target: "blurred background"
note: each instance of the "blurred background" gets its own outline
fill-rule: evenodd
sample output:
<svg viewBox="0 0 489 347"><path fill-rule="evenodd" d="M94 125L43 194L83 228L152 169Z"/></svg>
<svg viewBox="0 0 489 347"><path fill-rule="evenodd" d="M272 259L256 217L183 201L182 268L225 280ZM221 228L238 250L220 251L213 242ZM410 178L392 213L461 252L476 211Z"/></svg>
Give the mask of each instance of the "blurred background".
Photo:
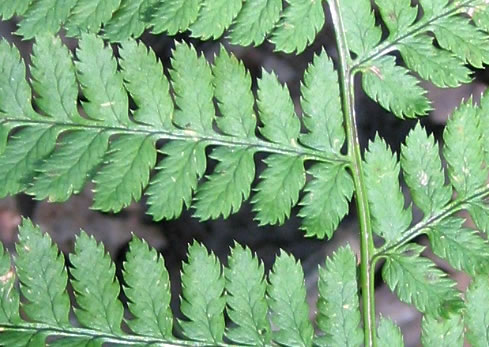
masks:
<svg viewBox="0 0 489 347"><path fill-rule="evenodd" d="M145 213L145 200L135 203L118 214L105 214L91 209L93 187L89 184L82 193L61 204L33 201L29 196L21 195L0 200L0 239L12 252L16 236L16 229L22 215L29 217L51 236L65 254L73 250L75 236L81 228L103 243L117 265L119 273L132 232L141 237L163 254L172 279L173 303L174 313L178 310L177 295L180 291L179 274L181 264L186 258L187 245L194 239L202 242L225 263L230 248L235 241L248 246L255 251L269 269L279 249L283 249L300 259L304 269L308 291L308 299L311 306L311 317L315 316L317 268L331 252L341 245L348 243L359 253L358 228L356 223L355 206L351 203L351 213L341 224L331 241L305 239L303 232L299 230L300 220L296 217L297 209L293 211L292 216L284 225L275 227L258 227L254 221L249 202L245 203L240 211L226 220L221 219L202 223L192 217L192 211L185 211L178 220L155 223ZM144 34L141 40L153 48L162 61L167 70L170 65L169 59L176 39L191 42L211 62L222 44L242 60L254 79L254 89L262 70L274 71L282 82L288 86L299 116L302 112L300 106L300 83L305 70L313 55L324 48L335 61L337 57L334 38L329 18L312 46L298 56L273 52L273 46L265 44L255 48L231 47L225 40L202 42L193 40L184 34L174 38ZM377 131L398 152L400 145L407 134L417 121L400 121L373 102L358 88L356 100L357 114L362 147L366 147ZM441 90L428 83L423 83L433 102L435 111L420 121L440 142L443 126L449 114L461 101L472 95L477 102L486 87L489 77L486 73L475 71L473 82L460 88ZM414 308L401 303L382 282L378 271L376 290L376 304L378 313L392 318L402 328L407 347L419 346L420 316ZM16 30L16 21L0 22L0 36L17 46L28 64L32 45L31 41L23 41L12 33ZM427 251L425 255L435 260L439 266L450 273L457 281L460 289L465 289L469 279L454 270ZM261 156L257 154L257 178L262 169ZM76 47L76 40L63 39L72 50ZM212 171L215 163L209 160L208 171ZM428 245L425 237L416 241ZM406 194L408 204L410 197Z"/></svg>

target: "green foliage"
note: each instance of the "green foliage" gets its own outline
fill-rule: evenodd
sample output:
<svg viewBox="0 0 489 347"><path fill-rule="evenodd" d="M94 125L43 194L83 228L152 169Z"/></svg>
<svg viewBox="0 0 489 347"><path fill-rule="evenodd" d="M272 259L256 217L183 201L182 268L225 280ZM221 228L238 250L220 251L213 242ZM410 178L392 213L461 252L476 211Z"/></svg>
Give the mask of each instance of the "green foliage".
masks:
<svg viewBox="0 0 489 347"><path fill-rule="evenodd" d="M462 317L459 315L451 315L447 318L436 318L429 316L423 317L422 326L422 340L423 346L457 347L463 346L464 328Z"/></svg>
<svg viewBox="0 0 489 347"><path fill-rule="evenodd" d="M303 229L309 236L330 237L348 211L348 203L353 193L353 184L340 151L345 141L336 75L331 62L324 52L315 58L306 75L303 89L307 132L303 133L287 88L280 84L276 75L264 72L258 83L258 110L262 126L259 130L263 138L257 136L251 78L243 65L223 48L212 66L189 45L182 43L175 48L170 73L175 106L169 93L170 84L153 52L135 41L126 41L121 44L119 61L114 58L111 50L95 35L83 34L74 62L58 38L44 35L34 44L33 63L33 89L37 95L34 101L40 112L35 112L30 104L30 91L25 79L25 69L16 50L4 42L2 58L5 62L1 78L5 81L5 98L0 97L1 128L7 142L1 161L0 177L5 184L0 189L1 196L26 191L37 199L64 201L73 193L78 193L90 179L95 183L94 209L117 212L142 197L144 190L148 198L149 212L155 220L177 218L185 207L195 207L195 216L202 220L226 217L238 211L243 201L249 199L255 175L254 153L259 152L271 153L265 160L267 167L261 176L252 200L259 224L282 224L290 215L292 207L300 203L302 209L299 213L304 219ZM218 162L215 171L203 178L207 167L206 148L213 147L210 157ZM306 196L300 200L300 193L306 182L305 160L315 162L310 171L312 178L306 187ZM85 99L82 104L86 118L79 115L76 105L79 83ZM158 139L170 140L160 150L165 157L156 165ZM326 75L331 84L316 78L316 74ZM323 100L321 91L332 93L330 99ZM134 100L135 108L129 110L129 96ZM150 171L156 166L156 174L150 180ZM216 118L215 99L220 112ZM28 106L20 100L28 100Z"/></svg>
<svg viewBox="0 0 489 347"><path fill-rule="evenodd" d="M311 43L324 25L325 17L321 1L287 0L288 5L284 9L281 0L261 0L250 2L239 0L59 0L16 0L14 4L7 0L0 2L0 16L5 19L11 18L14 14L23 16L16 33L26 39L30 39L41 33L55 34L64 26L69 37L79 37L84 33L102 33L106 39L116 42L122 42L132 37L137 38L147 29L157 34L162 33L173 35L187 31L194 37L204 40L221 38L227 30L233 44L248 45L259 45L268 37L277 50L289 53L295 52L300 53Z"/></svg>
<svg viewBox="0 0 489 347"><path fill-rule="evenodd" d="M403 347L404 345L403 337L401 333L400 328L391 320L387 318L381 317L378 328L377 327L378 341L379 347L385 347L396 346Z"/></svg>
<svg viewBox="0 0 489 347"><path fill-rule="evenodd" d="M283 252L278 256L267 281L262 263L249 249L235 244L228 259L228 265L223 268L217 258L198 242L189 245L187 261L183 264L181 310L186 318L173 325L174 318L170 308L170 282L163 258L143 241L134 236L123 264L123 291L128 300L127 327L121 326L123 319L123 306L118 297L121 288L115 276L115 267L102 245L82 231L76 241L74 253L70 255L70 282L75 291L73 310L80 326L68 319L70 304L66 289L68 279L63 257L48 235L43 233L27 219L20 228L15 270L11 267L9 255L0 243L0 344L16 346L43 346L48 336L54 346L100 346L105 343L146 345L153 344L172 346L182 345L257 346L268 346L275 343L287 346L312 346L314 334L307 304L304 277L301 265L294 257ZM320 328L327 335L315 337L318 342L339 341L346 346L359 346L362 336L359 327L359 310L356 277L356 259L350 248L346 247L340 250L320 268L319 298ZM342 323L331 319L334 314L341 315L343 306L348 304L348 314ZM19 317L19 292L15 285L16 274L21 285L23 317ZM233 323L225 329L224 310ZM176 339L183 333L186 339ZM276 328L272 332L271 321ZM344 323L347 331L341 330Z"/></svg>

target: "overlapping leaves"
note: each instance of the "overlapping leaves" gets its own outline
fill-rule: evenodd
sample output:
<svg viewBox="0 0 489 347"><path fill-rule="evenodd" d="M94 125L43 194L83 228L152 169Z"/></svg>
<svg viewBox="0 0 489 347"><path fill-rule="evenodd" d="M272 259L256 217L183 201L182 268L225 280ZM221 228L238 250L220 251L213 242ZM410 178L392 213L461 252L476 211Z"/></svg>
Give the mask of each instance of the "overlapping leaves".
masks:
<svg viewBox="0 0 489 347"><path fill-rule="evenodd" d="M382 31L375 21L375 17L369 0L346 0L339 3L339 9L342 16L349 48L356 56L353 65L353 72L362 72L362 81L365 92L373 99L400 118L413 118L420 115L426 115L431 108L426 93L413 73L439 87L456 87L471 80L471 71L466 65L481 69L483 64L489 62L489 36L486 31L489 26L489 18L486 14L489 8L489 3L479 0L452 1L444 0L424 0L413 6L411 0L375 0L381 18L385 24L389 34L385 40L381 42ZM394 56L386 55L393 51L399 51L406 67L398 65ZM337 6L330 0L330 6Z"/></svg>
<svg viewBox="0 0 489 347"><path fill-rule="evenodd" d="M224 346L269 346L272 342L287 346L312 346L314 331L310 322L302 267L294 257L283 252L277 258L267 280L262 262L248 249L236 244L231 252L224 270L219 260L202 245L196 242L188 247L188 260L182 265L182 294L180 308L185 318L176 321L170 308L170 283L163 257L138 238L133 236L123 267L124 293L128 300L129 318L123 318L123 304L118 300L121 288L115 274L115 267L102 245L82 231L76 240L74 253L70 255L71 284L74 290L76 304L72 310L66 289L68 278L65 260L47 234L43 233L28 220L24 220L20 230L15 267L11 267L9 255L0 243L0 344L11 346L31 345L42 346L48 336L53 346L100 346L105 343L114 343L118 345L154 344L170 346L186 344ZM349 346L358 346L362 343L359 316L355 255L349 247L344 247L326 261L325 267L321 267L319 315L321 332L317 338L319 345L330 345L329 341L339 341ZM74 327L69 315L71 310L82 328ZM343 320L331 320L331 317L342 317L345 304L350 308ZM226 327L224 317L225 310L233 323ZM20 283L20 294L15 284L16 276ZM21 319L19 313L19 301L24 314ZM127 323L129 330L121 327L122 322ZM175 337L183 335L186 339L180 340ZM276 329L271 330L271 321Z"/></svg>
<svg viewBox="0 0 489 347"><path fill-rule="evenodd" d="M111 41L120 42L132 37L137 38L148 28L153 33L165 33L169 35L190 31L190 35L203 40L216 39L226 34L233 44L246 45L260 45L266 38L275 45L276 50L287 52L301 52L312 42L323 25L325 18L321 0L287 0L285 6L281 0L258 0L254 1L230 0L50 0L39 0L33 1L1 1L0 6L0 17L8 19L15 15L22 16L16 33L26 39L30 39L41 33L55 34L64 26L69 37L78 37L83 33L97 33L102 32L105 38Z"/></svg>
<svg viewBox="0 0 489 347"><path fill-rule="evenodd" d="M141 198L145 190L150 213L156 220L177 218L185 207L194 206L196 217L203 220L225 217L237 212L244 201L250 197L255 176L255 152L271 153L265 160L266 165L251 200L260 224L282 224L290 215L292 207L299 203L300 192L305 187L306 194L300 202L305 231L309 236L331 237L338 224L348 211L348 202L353 193L352 179L346 169L346 158L340 152L345 140L337 79L332 63L324 52L316 56L306 72L302 92L306 133L300 133L301 125L288 90L273 73L264 72L258 83L258 112L262 126L256 131L257 119L249 74L240 62L223 48L212 66L190 46L180 43L175 47L170 72L174 103L170 94L170 84L153 52L135 41L126 41L121 44L119 62L114 58L111 49L98 37L86 34L81 38L75 61L57 37L39 36L34 46L32 70L35 110L31 103L31 90L25 78L25 68L16 49L4 41L0 43L0 151L1 197L25 191L38 199L62 201L79 192L90 178L95 183L94 208L104 211L118 211ZM206 149L212 147L210 157L218 163L213 173L208 174ZM313 161L310 172L313 178L306 184L305 161ZM77 106L79 86L83 95L80 111ZM159 139L169 140L161 149L156 145ZM135 103L134 109L129 109L129 95ZM150 172L156 165L156 174L150 179ZM157 163L158 151L164 157Z"/></svg>

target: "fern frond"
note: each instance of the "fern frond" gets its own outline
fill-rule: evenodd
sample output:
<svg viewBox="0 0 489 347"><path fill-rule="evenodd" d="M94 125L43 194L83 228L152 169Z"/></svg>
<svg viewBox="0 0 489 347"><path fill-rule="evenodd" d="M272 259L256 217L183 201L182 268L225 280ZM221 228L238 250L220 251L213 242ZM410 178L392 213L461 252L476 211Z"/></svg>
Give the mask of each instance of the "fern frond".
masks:
<svg viewBox="0 0 489 347"><path fill-rule="evenodd" d="M75 292L73 307L75 317L68 320L70 304L66 289L68 280L64 259L48 235L43 233L28 220L23 220L17 245L18 253L15 268L11 266L9 255L0 243L0 345L43 347L48 337L50 346L100 346L104 344L127 345L190 346L268 346L274 344L289 346L312 346L313 341L347 341L353 346L361 344L360 315L356 279L356 259L350 248L343 248L327 261L325 269L320 266L320 326L327 336L316 336L309 320L309 308L306 302L304 277L301 264L292 256L282 252L266 280L263 263L249 249L236 244L231 251L227 266L223 268L218 259L203 246L195 242L189 246L187 262L183 264L181 310L186 319L177 321L173 330L174 318L169 305L171 297L169 277L162 257L143 241L134 236L123 264L123 291L128 300L127 325L122 324L123 306L118 297L121 289L115 275L115 267L102 245L82 231L76 240L75 253L70 255L70 282ZM224 310L233 323L225 329ZM345 320L331 319L333 314L341 316L345 312ZM17 275L20 280L20 294L15 284ZM23 316L19 315L19 302L22 302ZM173 334L182 335L181 326L185 338L176 338ZM272 332L271 320L278 329Z"/></svg>
<svg viewBox="0 0 489 347"><path fill-rule="evenodd" d="M468 329L467 334L467 338L473 347L481 347L489 344L489 324L487 320L487 317L489 313L489 284L487 276L476 277L470 285L466 293L466 303L465 322Z"/></svg>
<svg viewBox="0 0 489 347"><path fill-rule="evenodd" d="M260 0L249 2L237 0L80 0L20 0L13 3L6 1L0 2L0 16L7 20L15 14L23 16L17 34L28 40L41 33L55 34L64 26L69 37L78 37L87 32L92 33L102 32L106 39L116 42L121 42L133 37L137 38L148 28L154 33L165 33L169 35L175 35L189 30L191 35L202 40L217 39L229 32L230 39L233 44L248 45L259 45L267 38L274 44L276 50L291 53L295 51L299 53L312 43L324 24L325 18L322 1L287 0L288 5L284 9L281 0Z"/></svg>
<svg viewBox="0 0 489 347"><path fill-rule="evenodd" d="M399 327L391 320L382 316L377 327L378 343L379 347L388 347L395 346L404 347L404 342L403 337Z"/></svg>
<svg viewBox="0 0 489 347"><path fill-rule="evenodd" d="M324 52L317 56L307 71L303 87L306 133L301 133L301 122L295 111L288 89L281 85L274 74L265 72L258 83L258 110L262 126L258 133L250 76L240 61L222 49L212 66L189 45L181 43L175 48L170 72L171 86L153 52L135 41L126 41L121 44L119 62L114 58L111 50L95 35L83 34L74 62L58 38L46 35L39 37L34 46L33 68L36 113L31 103L31 91L25 79L25 68L16 49L2 41L0 91L5 91L0 97L0 140L5 148L0 158L0 177L5 183L0 189L0 196L26 191L37 199L64 201L72 194L80 192L88 180L95 182L94 208L104 211L118 211L141 198L145 190L148 197L149 212L156 220L177 218L184 208L195 207L195 216L203 220L228 216L238 211L242 203L250 197L255 176L254 153L261 152L272 154L265 159L267 166L251 199L260 224L282 224L290 215L292 207L299 203L304 221L303 228L309 236L331 237L337 225L346 214L353 191L352 178L347 170L348 160L341 152L345 140L336 71ZM299 202L300 193L306 182L305 161L313 161L310 173L313 177L306 187L307 195ZM206 149L212 146L210 157L218 162L215 171L204 178L207 167ZM76 108L78 82L84 97L82 115ZM156 164L157 150L165 155L160 163ZM160 149L156 146L159 139L169 140ZM129 108L129 95L134 101L134 110ZM156 166L155 176L150 180L150 171ZM326 83L316 76L328 76ZM220 113L216 118L215 100ZM174 91L175 106L169 91ZM323 98L323 92L330 95L328 99ZM8 133L17 128L11 137Z"/></svg>
<svg viewBox="0 0 489 347"><path fill-rule="evenodd" d="M462 317L460 315L452 314L445 318L435 318L431 316L424 316L422 322L422 330L421 339L423 346L458 347L463 346L464 342L464 326Z"/></svg>

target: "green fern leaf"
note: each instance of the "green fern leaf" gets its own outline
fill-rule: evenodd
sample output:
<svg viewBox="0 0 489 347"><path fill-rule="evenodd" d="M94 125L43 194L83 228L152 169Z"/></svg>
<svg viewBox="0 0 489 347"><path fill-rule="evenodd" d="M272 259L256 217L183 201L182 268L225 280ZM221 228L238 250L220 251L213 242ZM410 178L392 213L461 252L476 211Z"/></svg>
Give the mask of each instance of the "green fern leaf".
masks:
<svg viewBox="0 0 489 347"><path fill-rule="evenodd" d="M300 131L300 122L295 113L294 106L287 88L281 85L277 78L274 74L263 71L262 77L258 82L258 106L260 113L260 118L264 125L259 129L261 134L267 139L273 142L285 144L297 145L297 141Z"/></svg>
<svg viewBox="0 0 489 347"><path fill-rule="evenodd" d="M171 298L169 276L162 257L155 250L148 247L147 243L134 236L129 245L129 251L126 255L126 260L124 263L124 280L126 284L123 291L129 300L128 307L134 318L127 322L132 331L140 335L157 337L162 338L169 338L172 336L173 316L169 306Z"/></svg>
<svg viewBox="0 0 489 347"><path fill-rule="evenodd" d="M440 315L442 311L449 310L458 310L461 304L460 299L460 295L454 287L455 283L450 279L429 260L420 256L424 247L413 244L408 244L399 249L396 253L391 253L387 256L385 265L382 270L382 275L384 280L388 285L390 289L396 292L400 300L407 303L412 304L421 312L436 315Z"/></svg>
<svg viewBox="0 0 489 347"><path fill-rule="evenodd" d="M65 28L67 32L67 36L73 37L76 36L80 36L83 32L95 33L99 32L102 24L107 22L118 8L122 0L78 0L76 4L71 11L69 18L65 24Z"/></svg>
<svg viewBox="0 0 489 347"><path fill-rule="evenodd" d="M300 53L313 41L316 35L321 29L324 24L325 18L321 0L287 0L288 5L282 15L282 17L271 37L270 41L275 44L277 50L289 53L296 51Z"/></svg>
<svg viewBox="0 0 489 347"><path fill-rule="evenodd" d="M243 1L241 0L204 0L200 9L199 15L195 23L190 26L191 34L192 37L197 37L203 40L214 39L219 38L230 25L241 9Z"/></svg>
<svg viewBox="0 0 489 347"><path fill-rule="evenodd" d="M448 347L462 347L464 344L464 324L461 316L453 314L446 318L435 318L431 316L424 316L422 322L422 332L421 339L423 346L427 347L431 346Z"/></svg>
<svg viewBox="0 0 489 347"><path fill-rule="evenodd" d="M438 42L442 48L452 51L457 56L464 61L477 68L482 68L484 63L489 63L489 47L488 49L489 40L486 34L478 30L471 24L469 19L458 16L453 16L441 21L435 22L432 29Z"/></svg>
<svg viewBox="0 0 489 347"><path fill-rule="evenodd" d="M479 236L476 231L461 227L465 220L458 218L452 217L441 222L430 229L428 234L433 251L436 255L447 260L456 269L465 271L470 274L483 273L489 272L489 244Z"/></svg>
<svg viewBox="0 0 489 347"><path fill-rule="evenodd" d="M12 332L3 332L0 336L0 341L4 346L23 347L38 347L47 345L45 344L46 337L46 333L40 332Z"/></svg>
<svg viewBox="0 0 489 347"><path fill-rule="evenodd" d="M196 210L195 216L202 220L215 219L221 216L226 219L231 213L236 213L240 208L243 200L247 200L250 194L251 189L251 185L255 177L254 151L247 149L238 149L216 148L209 157L219 162L213 174L209 176L207 181L200 185L195 200L194 206Z"/></svg>
<svg viewBox="0 0 489 347"><path fill-rule="evenodd" d="M370 0L346 0L341 2L340 8L347 40L350 50L358 55L362 55L370 50L380 42L382 33L381 29L375 25L375 19ZM330 2L333 0L327 0Z"/></svg>
<svg viewBox="0 0 489 347"><path fill-rule="evenodd" d="M471 99L468 102L463 104L453 113L446 126L443 135L445 144L443 153L448 163L448 173L452 184L460 198L466 197L485 184L488 176L488 169L482 167L484 159L482 136L480 129L479 120L477 116L477 109L471 105Z"/></svg>
<svg viewBox="0 0 489 347"><path fill-rule="evenodd" d="M117 63L114 58L110 47L104 47L103 40L93 35L84 34L81 38L77 52L78 61L75 63L78 71L78 78L82 88L83 93L88 101L83 103L83 108L90 119L102 121L106 126L121 126L130 127L130 121L128 115L128 96L124 89L122 76L117 70Z"/></svg>
<svg viewBox="0 0 489 347"><path fill-rule="evenodd" d="M256 189L257 193L253 197L252 202L254 205L253 209L257 214L256 218L261 225L272 224L283 224L286 218L290 217L291 208L297 204L299 198L299 194L305 183L306 178L303 159L299 157L290 157L279 155L271 155L263 161L268 166L260 176L260 182Z"/></svg>
<svg viewBox="0 0 489 347"><path fill-rule="evenodd" d="M121 303L118 299L120 288L118 281L115 276L115 267L110 258L105 252L103 245L97 243L95 239L82 232L77 238L75 244L75 253L70 255L70 261L73 266L71 273L74 279L71 283L75 292L76 301L79 307L75 309L75 314L80 324L87 328L95 329L99 331L117 335L121 334L120 326L122 321L123 311L123 307Z"/></svg>
<svg viewBox="0 0 489 347"><path fill-rule="evenodd" d="M50 342L49 346L52 347L102 347L104 343L102 339L90 338L65 338L57 340Z"/></svg>
<svg viewBox="0 0 489 347"><path fill-rule="evenodd" d="M463 61L445 50L438 49L433 46L433 38L426 35L418 35L405 40L399 47L400 52L407 67L418 73L420 77L426 80L430 80L435 85L442 88L447 87L457 87L464 83L468 83L472 80L471 76L471 71L465 66Z"/></svg>
<svg viewBox="0 0 489 347"><path fill-rule="evenodd" d="M7 146L7 143L9 135L11 131L15 126L14 124L2 124L2 122L0 119L0 156L3 154Z"/></svg>
<svg viewBox="0 0 489 347"><path fill-rule="evenodd" d="M184 202L188 208L192 200L192 193L196 189L198 180L202 177L206 170L205 143L199 142L195 142L173 141L163 147L162 153L168 155L157 168L159 171L151 182L147 190L149 208L148 212L155 220L170 219L177 217L181 214Z"/></svg>
<svg viewBox="0 0 489 347"><path fill-rule="evenodd" d="M105 165L94 178L95 185L96 183L93 208L105 211L111 211L118 212L123 208L128 206L133 200L138 201L141 197L142 191L147 185L149 181L149 170L155 166L157 153L155 147L155 139L150 136L132 135L123 135L115 140L111 143Z"/></svg>
<svg viewBox="0 0 489 347"><path fill-rule="evenodd" d="M225 336L236 343L257 346L266 346L270 344L271 338L271 328L267 317L268 307L265 297L267 286L264 274L264 265L252 253L248 247L244 248L236 243L228 259L228 265L225 269L227 301L228 308L227 313L231 319L237 326L229 329Z"/></svg>
<svg viewBox="0 0 489 347"><path fill-rule="evenodd" d="M214 254L209 254L206 248L195 241L188 249L188 263L183 263L182 282L182 295L181 311L189 321L180 321L184 334L190 339L212 344L217 344L221 342L224 334L225 325L223 312L225 308L226 301L223 295L225 284L225 279L223 275L220 263Z"/></svg>
<svg viewBox="0 0 489 347"><path fill-rule="evenodd" d="M370 203L370 209L373 221L372 222L373 231L378 235L385 239L387 243L395 242L409 226L412 220L411 208L404 209L404 197L400 189L399 178L400 166L396 158L392 153L385 142L377 135L374 141L369 143L369 148L365 155L365 166L364 168L368 199Z"/></svg>
<svg viewBox="0 0 489 347"><path fill-rule="evenodd" d="M430 102L425 96L425 91L420 87L417 79L409 74L407 69L396 65L394 56L385 56L376 60L363 72L362 81L363 88L367 95L396 116L402 119L403 117L413 118L419 115L424 115L431 110ZM398 85L403 85L403 88L399 88Z"/></svg>
<svg viewBox="0 0 489 347"><path fill-rule="evenodd" d="M23 310L29 318L37 322L50 324L56 326L64 326L68 325L68 317L70 309L70 303L66 288L68 277L65 267L65 261L64 256L60 254L56 246L52 244L51 238L46 234L41 234L40 230L36 227L28 220L23 220L22 226L19 229L19 241L16 245L17 256L16 261L17 274L21 284L20 288L23 295L28 301L23 306Z"/></svg>
<svg viewBox="0 0 489 347"><path fill-rule="evenodd" d="M19 28L16 33L23 36L24 39L30 39L37 35L40 32L54 34L58 32L62 23L65 22L69 15L72 8L77 2L77 0L38 0L33 2L25 13L23 18L19 24Z"/></svg>
<svg viewBox="0 0 489 347"><path fill-rule="evenodd" d="M445 184L445 176L439 154L439 148L435 141L433 136L429 136L419 123L409 134L406 140L406 144L402 145L401 156L401 164L405 180L410 189L412 198L417 207L419 207L426 217L442 209L450 200L452 195L452 188Z"/></svg>
<svg viewBox="0 0 489 347"><path fill-rule="evenodd" d="M332 62L323 49L320 54L314 56L313 61L309 66L305 73L303 85L301 87L302 96L301 105L303 109L304 115L303 119L305 127L310 131L306 134L301 135L300 141L307 146L336 154L339 154L345 142L345 131L343 125L343 118L338 85L338 77L337 73L334 69Z"/></svg>
<svg viewBox="0 0 489 347"><path fill-rule="evenodd" d="M487 205L487 201L471 201L466 208L470 215L472 220L479 231L486 233L489 233L489 206Z"/></svg>
<svg viewBox="0 0 489 347"><path fill-rule="evenodd" d="M15 278L16 278L14 270L11 265L10 256L5 250L2 244L0 242L0 324L17 324L20 322L19 309L19 294L15 287ZM3 340L0 333L0 342L4 341Z"/></svg>
<svg viewBox="0 0 489 347"><path fill-rule="evenodd" d="M256 117L253 110L254 106L254 99L251 90L252 81L250 75L246 70L243 64L236 59L233 55L229 55L222 46L220 52L216 58L212 70L214 77L213 83L215 90L214 94L218 103L218 107L221 113L222 117L217 117L216 122L220 130L227 135L244 138L255 138L256 121Z"/></svg>
<svg viewBox="0 0 489 347"><path fill-rule="evenodd" d="M359 308L359 304L356 265L356 258L351 248L347 246L337 250L333 256L327 258L325 268L320 267L318 287L319 287L318 316L318 326L326 335L318 339L317 343L322 346L339 346L358 347L363 345L363 332L360 326L361 317Z"/></svg>
<svg viewBox="0 0 489 347"><path fill-rule="evenodd" d="M487 10L484 6L481 6L477 7L477 6L472 8L473 13L472 14L472 19L475 25L479 28L484 31L489 31L489 14Z"/></svg>
<svg viewBox="0 0 489 347"><path fill-rule="evenodd" d="M309 308L306 302L306 293L303 270L300 263L296 261L294 257L282 251L280 255L277 257L271 273L269 275L269 285L267 290L269 299L269 306L272 312L271 321L279 330L273 332L273 339L281 345L290 346L312 346L313 335L314 331L312 325L308 319L309 313Z"/></svg>
<svg viewBox="0 0 489 347"><path fill-rule="evenodd" d="M424 13L423 19L424 21L428 21L433 18L440 13L442 13L444 9L445 9L449 2L449 0L419 0L419 4L420 3Z"/></svg>
<svg viewBox="0 0 489 347"><path fill-rule="evenodd" d="M156 34L167 32L168 35L174 35L177 33L185 31L192 23L194 23L198 16L201 5L204 0L173 0L169 1L164 1L160 2L160 6L157 7L151 19L151 23L153 27L152 32Z"/></svg>
<svg viewBox="0 0 489 347"><path fill-rule="evenodd" d="M300 203L302 207L298 215L304 219L301 228L305 231L307 236L313 236L319 238L332 237L340 222L349 211L349 202L353 196L354 188L353 180L350 174L346 169L345 165L323 163L316 164L307 172L314 178L307 183L305 190L306 194Z"/></svg>
<svg viewBox="0 0 489 347"><path fill-rule="evenodd" d="M377 330L378 340L378 347L392 347L394 346L399 347L403 347L404 345L403 337L399 327L391 320L387 318L381 317Z"/></svg>
<svg viewBox="0 0 489 347"><path fill-rule="evenodd" d="M395 37L401 35L406 32L409 27L414 23L418 14L418 10L417 7L411 7L411 0L401 0L397 1L385 0L375 0L375 2L379 8L381 16L389 31L391 37Z"/></svg>
<svg viewBox="0 0 489 347"><path fill-rule="evenodd" d="M254 1L245 1L242 6L242 8L234 22L230 32L230 40L232 44L247 45L253 44L256 45L260 45L271 31L279 20L282 9L282 0L256 0Z"/></svg>
<svg viewBox="0 0 489 347"><path fill-rule="evenodd" d="M119 42L130 38L131 37L139 37L144 31L147 25L144 21L144 18L142 14L144 9L155 0L121 0L119 8L115 11L110 19L104 26L104 36L107 37L110 41Z"/></svg>
<svg viewBox="0 0 489 347"><path fill-rule="evenodd" d="M50 156L50 160L40 163L36 170L39 174L35 178L31 186L27 189L27 193L33 195L37 200L47 199L51 202L62 202L67 200L72 194L76 194L80 192L93 171L102 161L108 146L109 136L109 132L91 131L76 131L63 135L58 144L59 149Z"/></svg>
<svg viewBox="0 0 489 347"><path fill-rule="evenodd" d="M14 1L4 0L0 2L0 17L4 20L9 20L15 15L19 16L24 14L33 0L18 0Z"/></svg>
<svg viewBox="0 0 489 347"><path fill-rule="evenodd" d="M466 301L465 323L467 328L467 338L473 347L484 347L489 345L489 324L487 318L489 314L489 282L486 276L479 276L481 277L476 277L469 287L465 295Z"/></svg>

